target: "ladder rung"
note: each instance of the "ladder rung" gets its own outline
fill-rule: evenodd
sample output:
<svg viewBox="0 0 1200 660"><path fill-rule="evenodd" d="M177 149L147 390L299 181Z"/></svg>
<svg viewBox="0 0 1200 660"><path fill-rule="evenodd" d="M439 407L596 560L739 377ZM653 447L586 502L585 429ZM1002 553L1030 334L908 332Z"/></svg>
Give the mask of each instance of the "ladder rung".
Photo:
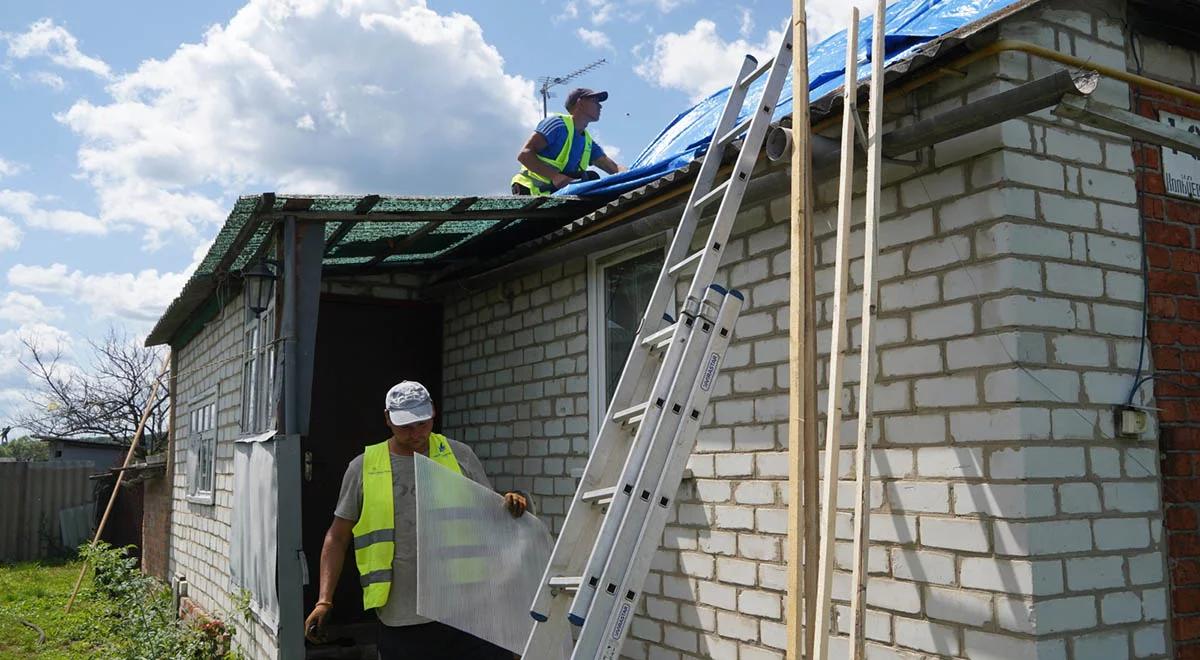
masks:
<svg viewBox="0 0 1200 660"><path fill-rule="evenodd" d="M718 148L723 147L736 138L742 133L748 129L757 113L753 113L741 123L737 125L729 132L719 138L717 142Z"/></svg>
<svg viewBox="0 0 1200 660"><path fill-rule="evenodd" d="M692 207L698 212L701 210L715 199L722 196L725 191L729 186L732 179L727 179L697 200Z"/></svg>
<svg viewBox="0 0 1200 660"><path fill-rule="evenodd" d="M560 576L550 578L549 583L549 587L553 589L559 589L569 591L577 591L582 582L582 577L577 576L571 577Z"/></svg>
<svg viewBox="0 0 1200 660"><path fill-rule="evenodd" d="M670 341L673 335L675 328L675 323L659 330L645 338L641 343L651 351L660 349L666 346Z"/></svg>
<svg viewBox="0 0 1200 660"><path fill-rule="evenodd" d="M706 252L706 250L702 250L693 254L676 264L669 269L669 274L673 276L679 273L689 269L697 264Z"/></svg>
<svg viewBox="0 0 1200 660"><path fill-rule="evenodd" d="M649 405L649 402L644 402L617 412L613 416L613 421L617 423L633 423L641 419Z"/></svg>
<svg viewBox="0 0 1200 660"><path fill-rule="evenodd" d="M747 88L756 80L769 70L774 64L775 59L772 57L760 65L756 69L741 80L738 84L740 87Z"/></svg>
<svg viewBox="0 0 1200 660"><path fill-rule="evenodd" d="M602 505L610 503L616 491L616 486L611 486L584 492L581 498L583 501Z"/></svg>

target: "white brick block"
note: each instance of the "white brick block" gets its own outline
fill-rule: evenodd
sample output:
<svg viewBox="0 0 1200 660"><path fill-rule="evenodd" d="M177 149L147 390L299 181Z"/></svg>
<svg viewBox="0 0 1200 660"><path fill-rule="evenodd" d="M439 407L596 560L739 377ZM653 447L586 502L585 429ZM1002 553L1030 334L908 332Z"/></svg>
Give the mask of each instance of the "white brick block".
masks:
<svg viewBox="0 0 1200 660"><path fill-rule="evenodd" d="M965 406L978 404L978 398L975 377L971 375L965 375L920 379L916 380L913 386L916 405L921 408Z"/></svg>
<svg viewBox="0 0 1200 660"><path fill-rule="evenodd" d="M1143 616L1148 621L1159 621L1166 620L1168 615L1167 600L1167 591L1164 587L1157 589L1149 589L1144 591L1142 596L1143 608Z"/></svg>
<svg viewBox="0 0 1200 660"><path fill-rule="evenodd" d="M985 400L989 402L1014 402L1029 401L1074 402L1079 401L1080 386L1079 375L1073 371L1042 369L1017 368L991 372L984 379ZM1036 428L1041 428L1042 414L1046 423L1045 434L1049 434L1049 415L1046 410L1032 417L1025 411L1021 416Z"/></svg>
<svg viewBox="0 0 1200 660"><path fill-rule="evenodd" d="M984 632L968 630L964 632L965 655L973 660L1011 660L1015 658L1035 658L1039 660L1067 660L1066 645L1064 640L1040 640L1024 639Z"/></svg>
<svg viewBox="0 0 1200 660"><path fill-rule="evenodd" d="M1008 560L991 557L978 558L966 557L961 560L960 569L960 584L964 587L1020 595L1042 596L1060 593L1064 590L1061 561L1034 561Z"/></svg>
<svg viewBox="0 0 1200 660"><path fill-rule="evenodd" d="M985 472L982 450L969 448L934 447L917 449L917 472L921 477L934 478L964 478L983 477Z"/></svg>
<svg viewBox="0 0 1200 660"><path fill-rule="evenodd" d="M1129 642L1127 633L1123 631L1117 632L1102 632L1079 636L1074 640L1074 658L1092 658L1108 660L1126 660L1129 656L1128 648Z"/></svg>
<svg viewBox="0 0 1200 660"><path fill-rule="evenodd" d="M975 317L972 303L964 303L958 305L954 305L913 312L911 319L914 339L919 340L938 339L964 335L973 333L976 329Z"/></svg>
<svg viewBox="0 0 1200 660"><path fill-rule="evenodd" d="M773 619L779 619L782 614L782 608L780 595L761 591L746 591L741 592L738 597L738 610L746 614Z"/></svg>
<svg viewBox="0 0 1200 660"><path fill-rule="evenodd" d="M1136 593L1128 592L1109 593L1101 597L1101 616L1103 623L1111 625L1142 621L1142 600Z"/></svg>
<svg viewBox="0 0 1200 660"><path fill-rule="evenodd" d="M1081 477L1086 475L1085 453L1083 448L1075 447L1024 447L1015 449L1003 449L995 451L990 457L990 478L997 479L1063 478L1070 477Z"/></svg>
<svg viewBox="0 0 1200 660"><path fill-rule="evenodd" d="M891 551L891 566L894 577L905 580L928 583L948 585L953 583L955 579L955 565L953 555L939 552L907 550L894 547Z"/></svg>
<svg viewBox="0 0 1200 660"><path fill-rule="evenodd" d="M727 612L717 612L717 631L721 636L746 641L756 641L758 636L758 620L754 617L738 615Z"/></svg>
<svg viewBox="0 0 1200 660"><path fill-rule="evenodd" d="M1067 586L1070 591L1092 591L1125 586L1125 580L1123 571L1124 559L1119 556L1109 556L1107 557L1084 557L1066 560L1065 564L1067 579Z"/></svg>
<svg viewBox="0 0 1200 660"><path fill-rule="evenodd" d="M1064 170L1061 164L1053 160L1037 158L1026 154L1010 151L1005 151L1003 156L1004 174L1008 180L1027 184L1031 186L1055 189L1062 189L1064 185Z"/></svg>
<svg viewBox="0 0 1200 660"><path fill-rule="evenodd" d="M956 442L982 442L1000 440L1029 439L1048 438L1050 433L1050 418L1048 410L1037 408L1010 408L1006 409L977 411L954 411L949 414L951 434ZM994 396L998 396L995 392L1000 384L995 376L1011 373L1009 370L990 374L985 379L985 386ZM1070 372L1050 372L1054 373L1072 373Z"/></svg>
<svg viewBox="0 0 1200 660"><path fill-rule="evenodd" d="M1002 222L978 231L976 240L977 256L982 259L993 256L1028 255L1044 257L1071 258L1071 252L1069 235L1062 231L1043 226Z"/></svg>
<svg viewBox="0 0 1200 660"><path fill-rule="evenodd" d="M1155 552L1134 556L1127 559L1129 568L1130 582L1135 585L1155 584L1163 580L1163 566L1164 560L1162 554Z"/></svg>
<svg viewBox="0 0 1200 660"><path fill-rule="evenodd" d="M981 520L936 518L923 515L920 520L920 536L922 545L926 546L974 552L987 552L990 548L986 522Z"/></svg>
<svg viewBox="0 0 1200 660"><path fill-rule="evenodd" d="M896 617L894 621L895 641L900 646L934 653L944 656L953 656L958 655L959 649L958 636L953 628L923 620Z"/></svg>
<svg viewBox="0 0 1200 660"><path fill-rule="evenodd" d="M1045 153L1057 159L1097 165L1104 160L1100 141L1092 135L1075 131L1068 131L1047 127L1045 131Z"/></svg>
<svg viewBox="0 0 1200 660"><path fill-rule="evenodd" d="M977 515L981 514L999 518L1034 518L1052 516L1056 510L1053 486L1028 484L1012 485L986 483L984 484L954 484L954 513L961 515Z"/></svg>
<svg viewBox="0 0 1200 660"><path fill-rule="evenodd" d="M909 272L917 272L939 268L963 261L971 256L971 247L969 238L965 236L955 235L938 240L914 245L909 252L907 267Z"/></svg>
<svg viewBox="0 0 1200 660"><path fill-rule="evenodd" d="M914 178L904 182L900 186L900 200L902 205L909 208L921 206L935 200L959 196L966 192L965 170L961 167L952 167L943 169L930 174Z"/></svg>
<svg viewBox="0 0 1200 660"><path fill-rule="evenodd" d="M883 311L903 310L932 304L938 301L940 290L937 277L932 275L883 284L880 286L878 299L879 309ZM861 297L857 295L848 298L847 318L859 318L861 310Z"/></svg>
<svg viewBox="0 0 1200 660"><path fill-rule="evenodd" d="M1046 353L1044 336L1036 333L1014 331L984 336L971 337L947 342L946 355L948 367L952 370L956 369L1010 363L1014 361L1025 363L1046 363Z"/></svg>
<svg viewBox="0 0 1200 660"><path fill-rule="evenodd" d="M868 580L866 592L866 601L868 605L881 609L904 612L912 614L918 613L921 609L920 587L913 583L872 577Z"/></svg>
<svg viewBox="0 0 1200 660"><path fill-rule="evenodd" d="M938 372L942 370L942 354L941 347L937 345L911 346L887 349L880 352L881 364L880 373L889 377L894 376L922 374Z"/></svg>
<svg viewBox="0 0 1200 660"><path fill-rule="evenodd" d="M1107 200L1118 203L1131 204L1136 203L1137 197L1134 180L1130 174L1109 172L1090 168L1082 168L1082 192L1088 197Z"/></svg>
<svg viewBox="0 0 1200 660"><path fill-rule="evenodd" d="M950 232L979 223L1004 217L1036 218L1034 191L1022 188L1001 187L993 188L945 203L938 209L941 232Z"/></svg>
<svg viewBox="0 0 1200 660"><path fill-rule="evenodd" d="M1142 285L1143 281L1140 275L1130 274L1114 271L1105 272L1105 291L1108 298L1140 303L1143 295Z"/></svg>
<svg viewBox="0 0 1200 660"><path fill-rule="evenodd" d="M944 443L946 439L946 425L944 417L937 415L906 415L884 417L883 424L888 441L892 443L911 444L937 444Z"/></svg>
<svg viewBox="0 0 1200 660"><path fill-rule="evenodd" d="M1161 502L1157 485L1152 482L1117 482L1102 484L1105 510L1127 513L1155 512L1159 510Z"/></svg>
<svg viewBox="0 0 1200 660"><path fill-rule="evenodd" d="M1113 550L1146 548L1150 545L1149 522L1146 518L1116 518L1097 520L1093 521L1093 532L1097 550Z"/></svg>
<svg viewBox="0 0 1200 660"><path fill-rule="evenodd" d="M736 591L734 587L702 580L696 583L698 600L702 603L723 609L732 611L736 610Z"/></svg>
<svg viewBox="0 0 1200 660"><path fill-rule="evenodd" d="M1108 342L1102 338L1071 335L1060 335L1052 338L1052 343L1055 361L1061 364L1104 367L1109 365L1109 353Z"/></svg>
<svg viewBox="0 0 1200 660"><path fill-rule="evenodd" d="M772 483L764 481L745 481L738 484L734 491L734 499L738 504L759 505L767 505L775 503L775 488Z"/></svg>
<svg viewBox="0 0 1200 660"><path fill-rule="evenodd" d="M1045 600L1035 603L1035 615L1039 634L1049 634L1089 628L1096 625L1095 599L1091 596L1077 596L1052 600Z"/></svg>
<svg viewBox="0 0 1200 660"><path fill-rule="evenodd" d="M1110 404L1123 403L1127 400L1129 391L1132 386L1132 378L1129 374L1108 372L1089 372L1083 376L1084 388L1091 403L1105 403Z"/></svg>
<svg viewBox="0 0 1200 660"><path fill-rule="evenodd" d="M1075 310L1070 301L1066 300L1025 295L1010 295L999 299L984 301L981 310L981 321L983 329L1007 326L1036 326L1074 330L1077 326L1078 322ZM1101 323L1097 317L1097 324Z"/></svg>
<svg viewBox="0 0 1200 660"><path fill-rule="evenodd" d="M716 559L716 574L719 581L729 583L750 586L756 585L756 563L732 558L721 557Z"/></svg>
<svg viewBox="0 0 1200 660"><path fill-rule="evenodd" d="M982 593L958 589L944 588L930 586L925 589L926 614L932 618L975 626L984 626L992 620L991 596Z"/></svg>
<svg viewBox="0 0 1200 660"><path fill-rule="evenodd" d="M1015 522L997 521L993 523L994 540L997 554L1020 556L1054 554L1092 550L1092 538L1090 524L1085 520L1060 520L1041 522Z"/></svg>
<svg viewBox="0 0 1200 660"><path fill-rule="evenodd" d="M885 483L884 488L887 500L893 511L949 513L950 505L948 488L946 483L899 481Z"/></svg>
<svg viewBox="0 0 1200 660"><path fill-rule="evenodd" d="M1135 655L1139 658L1165 654L1166 650L1166 635L1164 626L1156 625L1137 629L1133 634L1133 642Z"/></svg>
<svg viewBox="0 0 1200 660"><path fill-rule="evenodd" d="M1091 200L1073 197L1068 197L1046 192L1038 192L1038 198L1042 213L1042 218L1049 223L1092 229L1098 225L1098 211L1096 202Z"/></svg>
<svg viewBox="0 0 1200 660"><path fill-rule="evenodd" d="M1068 264L1052 263L1045 263L1047 289L1053 292L1082 297L1098 297L1104 294L1104 282L1103 271L1096 268Z"/></svg>
<svg viewBox="0 0 1200 660"><path fill-rule="evenodd" d="M1059 493L1060 507L1063 513L1073 514L1078 513L1096 513L1101 511L1099 491L1094 483L1071 483L1059 485Z"/></svg>
<svg viewBox="0 0 1200 660"><path fill-rule="evenodd" d="M917 518L913 516L882 514L872 514L870 521L870 541L903 544L912 544L917 542Z"/></svg>
<svg viewBox="0 0 1200 660"><path fill-rule="evenodd" d="M997 625L1005 630L1028 634L1036 634L1035 614L1032 600L1024 597L997 596L995 600Z"/></svg>

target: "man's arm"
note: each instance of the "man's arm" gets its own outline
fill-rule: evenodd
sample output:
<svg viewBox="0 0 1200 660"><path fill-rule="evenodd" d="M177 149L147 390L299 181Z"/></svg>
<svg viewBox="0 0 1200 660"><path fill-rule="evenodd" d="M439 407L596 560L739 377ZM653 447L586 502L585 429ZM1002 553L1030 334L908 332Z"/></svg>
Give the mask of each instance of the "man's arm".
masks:
<svg viewBox="0 0 1200 660"><path fill-rule="evenodd" d="M519 153L517 157L518 162L527 169L548 179L553 183L556 190L574 181L539 159L537 154L547 146L546 138L540 133L534 132Z"/></svg>
<svg viewBox="0 0 1200 660"><path fill-rule="evenodd" d="M317 603L305 622L305 635L314 640L318 629L324 626L324 622L332 606L332 601L342 570L346 551L352 541L354 521L335 516L325 536L321 553L319 571L319 594Z"/></svg>
<svg viewBox="0 0 1200 660"><path fill-rule="evenodd" d="M593 161L595 165L609 174L615 174L626 170L619 165L608 156L605 155Z"/></svg>

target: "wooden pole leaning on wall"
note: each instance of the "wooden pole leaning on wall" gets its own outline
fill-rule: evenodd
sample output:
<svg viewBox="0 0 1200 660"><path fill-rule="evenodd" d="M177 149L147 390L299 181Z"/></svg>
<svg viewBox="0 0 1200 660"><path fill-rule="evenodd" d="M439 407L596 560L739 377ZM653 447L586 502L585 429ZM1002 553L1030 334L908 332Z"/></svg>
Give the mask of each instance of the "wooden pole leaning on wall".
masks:
<svg viewBox="0 0 1200 660"><path fill-rule="evenodd" d="M885 0L877 0L872 43L872 68L869 96L869 114L867 130L867 164L865 202L864 252L857 438L855 455L856 471L856 493L853 526L853 562L851 589L850 634L851 659L862 660L865 656L865 598L867 585L870 519L871 452L874 428L873 419L873 392L876 358L874 328L876 314L877 284L874 270L878 249L876 240L880 214L882 151L882 116L883 112Z"/></svg>
<svg viewBox="0 0 1200 660"><path fill-rule="evenodd" d="M146 405L121 468L118 474L111 494L105 510L91 543L92 546L99 541L109 516L112 510L126 471L138 446L150 414L154 407L155 398L161 380L167 372L171 363L169 354L163 361L162 367L152 385ZM70 613L88 566L88 562L84 561L65 608L65 613Z"/></svg>
<svg viewBox="0 0 1200 660"><path fill-rule="evenodd" d="M805 560L815 552L817 527L817 493L815 314L813 275L813 246L811 220L811 167L806 11L805 0L793 0L793 88L791 182L789 338L789 451L787 588L788 600L785 608L788 658L797 659L811 655L813 635L813 603L816 572L805 565Z"/></svg>
<svg viewBox="0 0 1200 660"><path fill-rule="evenodd" d="M840 434L842 412L843 354L847 344L846 302L849 270L848 246L851 229L855 144L857 133L857 51L858 9L852 6L847 36L838 210L835 250L834 289L826 414L825 467L822 487L824 504L821 512L819 566L817 589L813 660L826 660L829 654L832 580L835 563L835 533L838 498Z"/></svg>

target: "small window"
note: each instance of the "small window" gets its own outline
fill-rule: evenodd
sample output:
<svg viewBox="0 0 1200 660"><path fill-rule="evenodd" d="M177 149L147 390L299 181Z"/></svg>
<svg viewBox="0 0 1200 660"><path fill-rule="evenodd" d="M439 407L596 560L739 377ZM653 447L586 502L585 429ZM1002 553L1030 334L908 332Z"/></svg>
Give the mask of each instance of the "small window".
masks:
<svg viewBox="0 0 1200 660"><path fill-rule="evenodd" d="M593 437L611 400L662 267L665 251L663 238L655 237L592 258L589 267L589 318L590 426Z"/></svg>
<svg viewBox="0 0 1200 660"><path fill-rule="evenodd" d="M189 457L189 500L212 505L213 500L216 446L217 442L216 403L217 396L213 393L202 398L199 404L192 407L188 417Z"/></svg>
<svg viewBox="0 0 1200 660"><path fill-rule="evenodd" d="M248 312L244 329L245 345L243 364L241 423L243 436L259 433L275 427L275 412L273 391L276 352L275 333L275 310L273 301L268 309L257 317Z"/></svg>

